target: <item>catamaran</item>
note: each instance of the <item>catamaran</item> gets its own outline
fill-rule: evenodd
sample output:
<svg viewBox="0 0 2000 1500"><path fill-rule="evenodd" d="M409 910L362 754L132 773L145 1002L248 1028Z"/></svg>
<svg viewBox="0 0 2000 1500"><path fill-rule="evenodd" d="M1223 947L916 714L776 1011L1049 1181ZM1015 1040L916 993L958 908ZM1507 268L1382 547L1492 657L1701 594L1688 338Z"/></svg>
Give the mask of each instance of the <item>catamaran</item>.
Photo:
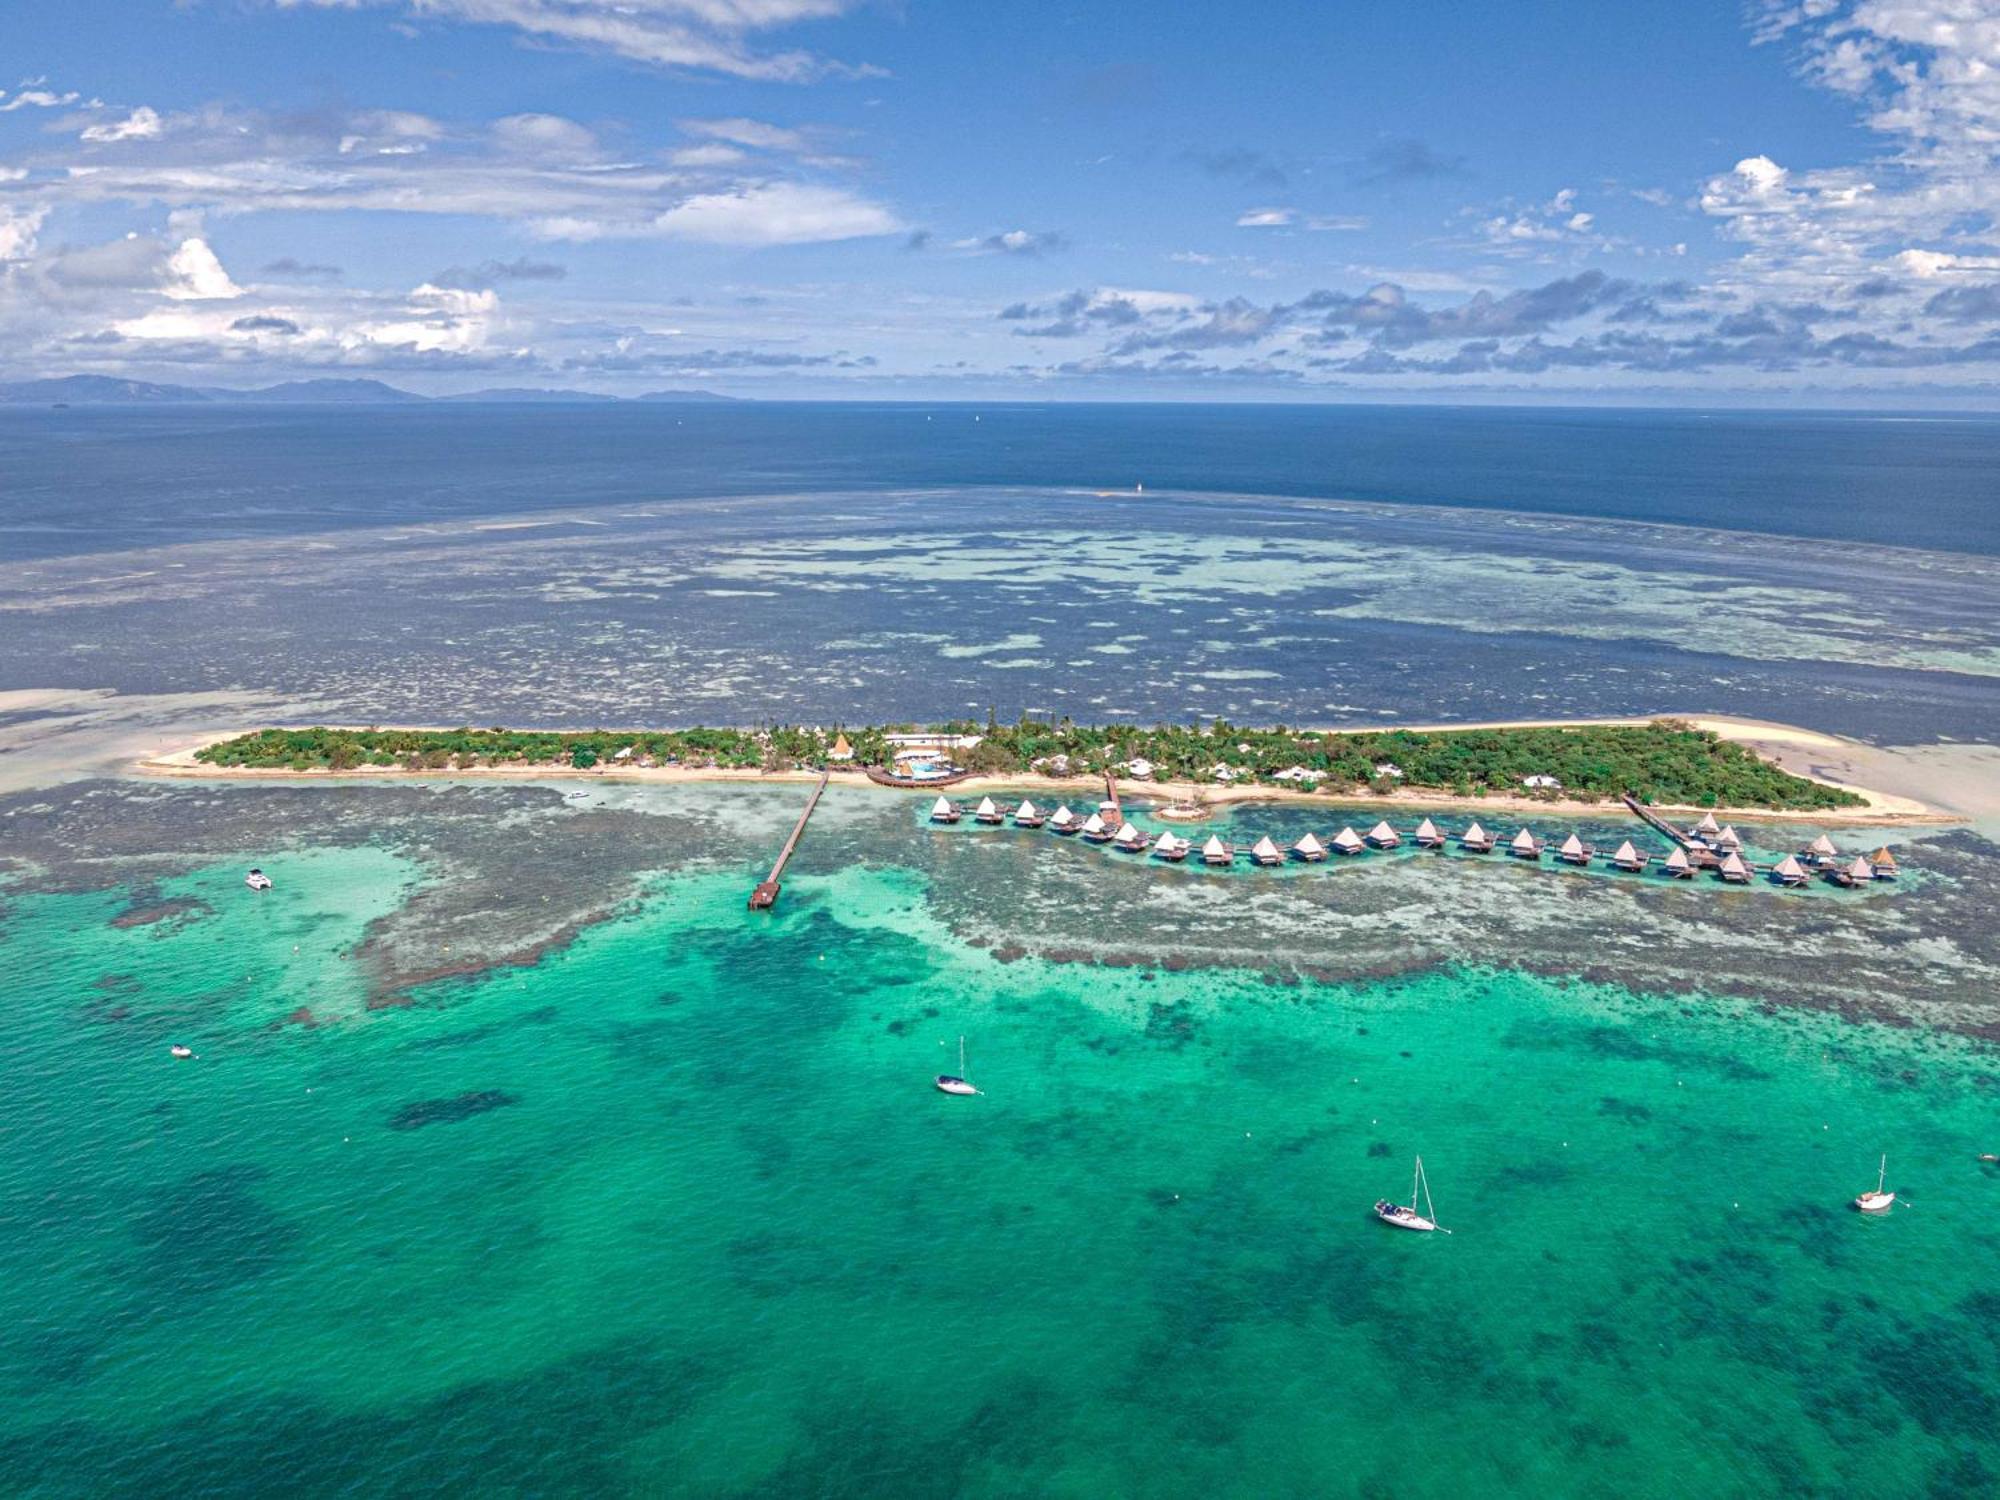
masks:
<svg viewBox="0 0 2000 1500"><path fill-rule="evenodd" d="M1419 1232L1432 1232L1442 1228L1437 1224L1421 1156L1415 1160L1411 1205L1405 1206L1396 1205L1387 1200L1377 1201L1373 1210L1378 1219L1394 1227ZM1420 1214L1415 1206L1421 1200L1425 1211Z"/></svg>
<svg viewBox="0 0 2000 1500"><path fill-rule="evenodd" d="M271 889L274 882L259 868L252 868L246 877L245 883L251 890L262 891Z"/></svg>
<svg viewBox="0 0 2000 1500"><path fill-rule="evenodd" d="M965 1043L962 1034L959 1039L959 1073L936 1075L935 1084L937 1089L948 1094L959 1095L977 1095L980 1091L970 1084L965 1076Z"/></svg>
<svg viewBox="0 0 2000 1500"><path fill-rule="evenodd" d="M1885 1191L1886 1173L1886 1155L1883 1155L1878 1171L1878 1187L1872 1191L1864 1191L1853 1200L1853 1206L1859 1211L1865 1213L1878 1213L1888 1210L1894 1203L1896 1195L1893 1191Z"/></svg>

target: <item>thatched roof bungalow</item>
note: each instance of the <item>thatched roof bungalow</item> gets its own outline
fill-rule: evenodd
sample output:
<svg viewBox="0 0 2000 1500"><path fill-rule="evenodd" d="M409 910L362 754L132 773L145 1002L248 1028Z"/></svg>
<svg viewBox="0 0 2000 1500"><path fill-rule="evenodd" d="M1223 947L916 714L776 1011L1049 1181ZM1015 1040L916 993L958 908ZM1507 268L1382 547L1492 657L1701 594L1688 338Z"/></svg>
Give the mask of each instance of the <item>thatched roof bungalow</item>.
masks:
<svg viewBox="0 0 2000 1500"><path fill-rule="evenodd" d="M1751 876L1751 870L1737 851L1731 850L1722 860L1718 868L1718 873L1723 882L1740 884L1749 883Z"/></svg>
<svg viewBox="0 0 2000 1500"><path fill-rule="evenodd" d="M1508 854L1512 857L1538 861L1543 851L1544 843L1523 826L1508 844Z"/></svg>
<svg viewBox="0 0 2000 1500"><path fill-rule="evenodd" d="M1421 848L1443 848L1446 843L1446 836L1429 817L1425 817L1415 831L1414 842Z"/></svg>
<svg viewBox="0 0 2000 1500"><path fill-rule="evenodd" d="M1202 846L1202 857L1204 865L1217 866L1228 866L1234 862L1234 848L1216 835L1211 835Z"/></svg>
<svg viewBox="0 0 2000 1500"><path fill-rule="evenodd" d="M1143 852L1151 842L1148 836L1128 821L1121 824L1114 838L1114 847L1126 852Z"/></svg>
<svg viewBox="0 0 2000 1500"><path fill-rule="evenodd" d="M1284 855L1268 836L1259 838L1252 848L1251 857L1253 863L1260 866L1273 866L1283 863Z"/></svg>
<svg viewBox="0 0 2000 1500"><path fill-rule="evenodd" d="M1558 854L1560 860L1565 863L1580 866L1587 866L1592 852L1582 841L1577 833L1572 832L1559 847Z"/></svg>
<svg viewBox="0 0 2000 1500"><path fill-rule="evenodd" d="M934 803L930 812L930 821L937 824L955 824L960 821L961 815L960 809L944 796L939 796Z"/></svg>
<svg viewBox="0 0 2000 1500"><path fill-rule="evenodd" d="M1873 878L1878 879L1895 880L1899 875L1899 866L1892 852L1887 846L1883 846L1869 856Z"/></svg>
<svg viewBox="0 0 2000 1500"><path fill-rule="evenodd" d="M1664 863L1664 873L1673 878L1692 878L1695 872L1695 868L1685 849L1676 847L1667 857Z"/></svg>
<svg viewBox="0 0 2000 1500"><path fill-rule="evenodd" d="M1025 828L1037 828L1043 826L1045 820L1043 815L1032 800L1024 800L1014 811L1013 820L1015 826Z"/></svg>
<svg viewBox="0 0 2000 1500"><path fill-rule="evenodd" d="M1378 849L1386 849L1396 847L1401 844L1401 837L1387 820L1380 820L1365 837L1367 843Z"/></svg>
<svg viewBox="0 0 2000 1500"><path fill-rule="evenodd" d="M1292 846L1291 852L1294 857L1306 862L1322 862L1327 856L1327 848L1310 830Z"/></svg>
<svg viewBox="0 0 2000 1500"><path fill-rule="evenodd" d="M1490 853L1495 845L1494 837L1475 820L1460 836L1459 841L1461 848L1467 852L1478 853Z"/></svg>
<svg viewBox="0 0 2000 1500"><path fill-rule="evenodd" d="M1614 868L1630 872L1643 872L1649 857L1639 852L1631 841L1623 841L1614 854L1610 862Z"/></svg>
<svg viewBox="0 0 2000 1500"><path fill-rule="evenodd" d="M1366 846L1363 840L1352 827L1344 827L1333 837L1332 848L1344 856L1360 855L1364 851Z"/></svg>
<svg viewBox="0 0 2000 1500"><path fill-rule="evenodd" d="M990 797L982 797L974 812L974 820L982 825L997 826L1004 822L1006 816Z"/></svg>
<svg viewBox="0 0 2000 1500"><path fill-rule="evenodd" d="M1787 854L1773 869L1772 878L1775 883L1789 887L1805 886L1811 877L1796 856Z"/></svg>

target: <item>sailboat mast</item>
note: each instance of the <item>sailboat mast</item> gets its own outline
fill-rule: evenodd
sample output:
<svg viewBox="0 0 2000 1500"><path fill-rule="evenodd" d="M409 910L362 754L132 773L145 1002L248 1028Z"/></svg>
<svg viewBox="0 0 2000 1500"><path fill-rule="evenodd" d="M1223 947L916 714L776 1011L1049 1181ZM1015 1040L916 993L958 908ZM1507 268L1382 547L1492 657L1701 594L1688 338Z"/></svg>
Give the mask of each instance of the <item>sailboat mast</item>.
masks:
<svg viewBox="0 0 2000 1500"><path fill-rule="evenodd" d="M1413 1182L1411 1198L1411 1208L1414 1212L1419 1200L1419 1194L1422 1181L1422 1166L1421 1155L1416 1157L1413 1172Z"/></svg>
<svg viewBox="0 0 2000 1500"><path fill-rule="evenodd" d="M1878 1195L1883 1191L1886 1179L1886 1154L1883 1154L1878 1170Z"/></svg>
<svg viewBox="0 0 2000 1500"><path fill-rule="evenodd" d="M959 1065L961 1078L965 1077L965 1038L961 1035L959 1039Z"/></svg>

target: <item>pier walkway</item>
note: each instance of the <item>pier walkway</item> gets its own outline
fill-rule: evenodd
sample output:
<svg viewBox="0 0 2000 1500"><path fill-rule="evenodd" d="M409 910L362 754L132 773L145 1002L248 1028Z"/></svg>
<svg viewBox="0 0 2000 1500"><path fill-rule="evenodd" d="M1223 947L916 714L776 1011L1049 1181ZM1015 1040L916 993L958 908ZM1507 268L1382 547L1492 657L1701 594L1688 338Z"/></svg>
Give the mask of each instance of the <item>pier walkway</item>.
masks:
<svg viewBox="0 0 2000 1500"><path fill-rule="evenodd" d="M748 903L751 910L765 910L774 907L781 889L781 880L788 861L794 852L828 782L830 773L823 771L818 781L814 786L796 823L781 849L767 878L754 888Z"/></svg>
<svg viewBox="0 0 2000 1500"><path fill-rule="evenodd" d="M1691 835L1669 823L1628 793L1622 795L1621 799L1628 810L1659 832L1667 837L1684 849L1694 849L1698 841Z"/></svg>

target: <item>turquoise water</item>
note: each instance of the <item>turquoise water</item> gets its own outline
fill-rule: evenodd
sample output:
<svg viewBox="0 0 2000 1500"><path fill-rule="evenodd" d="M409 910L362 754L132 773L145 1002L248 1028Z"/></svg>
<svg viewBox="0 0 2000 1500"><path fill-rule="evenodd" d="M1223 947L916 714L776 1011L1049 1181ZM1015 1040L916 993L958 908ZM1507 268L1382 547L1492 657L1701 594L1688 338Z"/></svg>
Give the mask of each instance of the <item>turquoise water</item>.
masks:
<svg viewBox="0 0 2000 1500"><path fill-rule="evenodd" d="M376 994L355 954L425 875L400 856L336 848L288 857L279 889L253 897L234 866L157 882L134 926L129 891L19 895L0 917L10 976L9 1087L1 1094L0 1477L18 1495L724 1494L903 1495L1747 1494L1983 1488L1999 1469L2000 1295L1988 1289L1999 1246L1991 1052L1944 1035L1483 970L1439 970L1380 984L1269 983L1260 973L1003 961L950 935L919 872L879 862L790 878L776 914L748 915L741 871L657 876L639 902L535 963ZM1368 1218L1373 1199L1405 1192L1422 1151L1449 1236L1398 1235ZM1847 1210L1883 1150L1902 1200L1881 1220ZM936 1094L963 1033L979 1099Z"/></svg>

